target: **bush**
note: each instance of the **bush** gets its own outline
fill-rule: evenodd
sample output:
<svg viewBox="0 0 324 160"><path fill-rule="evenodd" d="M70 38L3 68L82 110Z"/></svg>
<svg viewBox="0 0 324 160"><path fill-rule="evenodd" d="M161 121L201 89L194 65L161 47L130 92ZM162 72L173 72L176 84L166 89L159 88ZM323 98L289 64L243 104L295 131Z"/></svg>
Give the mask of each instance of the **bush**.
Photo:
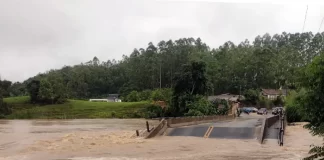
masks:
<svg viewBox="0 0 324 160"><path fill-rule="evenodd" d="M285 107L287 118L288 123L295 122L307 121L303 113L303 106L301 102L303 97L305 93L305 91L306 90L302 89L297 92L295 91L291 91L287 97L286 96L285 103Z"/></svg>
<svg viewBox="0 0 324 160"><path fill-rule="evenodd" d="M153 105L153 104L145 108L143 112L145 113L145 118L154 118L163 117L164 115L164 111L161 106L157 105Z"/></svg>
<svg viewBox="0 0 324 160"><path fill-rule="evenodd" d="M156 101L164 101L164 99L165 99L161 89L157 89L157 90L152 91L151 96L151 100Z"/></svg>
<svg viewBox="0 0 324 160"><path fill-rule="evenodd" d="M114 118L116 117L116 112L114 111L111 112L111 117Z"/></svg>
<svg viewBox="0 0 324 160"><path fill-rule="evenodd" d="M139 95L139 100L142 101L146 101L150 100L151 94L152 91L150 90L145 90L143 91L138 93Z"/></svg>
<svg viewBox="0 0 324 160"><path fill-rule="evenodd" d="M137 91L133 91L131 92L127 95L126 100L128 102L136 102L140 101L140 99L139 95Z"/></svg>
<svg viewBox="0 0 324 160"><path fill-rule="evenodd" d="M284 104L283 97L282 96L278 96L273 102L274 105L277 106L282 106Z"/></svg>
<svg viewBox="0 0 324 160"><path fill-rule="evenodd" d="M265 108L270 109L274 107L274 105L272 101L264 97L260 97L260 98L257 104L259 108Z"/></svg>
<svg viewBox="0 0 324 160"><path fill-rule="evenodd" d="M229 105L227 101L223 99L219 100L213 101L212 106L213 110L217 112L212 113L210 114L223 115L227 115L229 110Z"/></svg>
<svg viewBox="0 0 324 160"><path fill-rule="evenodd" d="M298 108L295 106L288 106L285 108L287 119L287 120L289 123L296 122L301 122L302 120L302 116L299 112Z"/></svg>
<svg viewBox="0 0 324 160"><path fill-rule="evenodd" d="M157 89L151 92L151 100L156 101L164 101L168 103L170 103L172 95L172 90L168 88L163 88L165 89Z"/></svg>
<svg viewBox="0 0 324 160"><path fill-rule="evenodd" d="M210 110L211 104L205 97L196 95L192 101L186 104L188 105L189 110L186 114L185 112L185 116L197 116L208 115L210 114Z"/></svg>
<svg viewBox="0 0 324 160"><path fill-rule="evenodd" d="M0 97L0 119L2 117L3 119L5 115L8 115L12 113L12 109L11 108L8 104L4 102L2 97Z"/></svg>
<svg viewBox="0 0 324 160"><path fill-rule="evenodd" d="M203 116L204 114L197 110L193 109L189 109L188 113L185 113L185 116Z"/></svg>

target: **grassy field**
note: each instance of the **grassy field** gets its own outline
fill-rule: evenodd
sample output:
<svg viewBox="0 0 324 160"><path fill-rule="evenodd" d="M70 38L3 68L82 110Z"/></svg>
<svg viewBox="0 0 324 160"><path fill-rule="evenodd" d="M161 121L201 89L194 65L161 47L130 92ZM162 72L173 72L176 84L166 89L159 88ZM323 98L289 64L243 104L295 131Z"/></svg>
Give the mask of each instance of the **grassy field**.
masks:
<svg viewBox="0 0 324 160"><path fill-rule="evenodd" d="M29 104L29 97L13 97L9 98L5 98L4 101L8 103L13 108L13 113L5 117L8 119L64 119L87 118L139 118L144 117L143 113L143 109L151 105L149 102L93 102L78 100L69 100L65 104L44 105L40 106L40 105Z"/></svg>

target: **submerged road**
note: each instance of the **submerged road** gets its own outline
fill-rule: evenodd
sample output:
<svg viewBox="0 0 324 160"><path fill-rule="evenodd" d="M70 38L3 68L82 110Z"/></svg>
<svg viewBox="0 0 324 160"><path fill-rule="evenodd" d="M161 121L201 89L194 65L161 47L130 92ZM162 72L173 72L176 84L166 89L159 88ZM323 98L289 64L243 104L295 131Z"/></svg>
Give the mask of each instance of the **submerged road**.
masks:
<svg viewBox="0 0 324 160"><path fill-rule="evenodd" d="M176 128L169 128L166 134L168 136L190 136L210 138L220 138L241 139L252 139L256 138L257 134L260 130L260 128L262 124L262 119L267 117L271 115L264 116L253 114L247 115L242 113L241 117L239 117L234 120L218 122L202 124L200 125L191 126Z"/></svg>

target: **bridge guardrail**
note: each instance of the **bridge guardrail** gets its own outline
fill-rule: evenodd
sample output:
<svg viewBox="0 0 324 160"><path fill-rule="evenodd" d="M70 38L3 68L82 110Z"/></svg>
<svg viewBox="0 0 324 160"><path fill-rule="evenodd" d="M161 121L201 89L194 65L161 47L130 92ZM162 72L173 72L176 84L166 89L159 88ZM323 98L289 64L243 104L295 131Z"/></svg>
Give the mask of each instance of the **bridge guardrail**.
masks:
<svg viewBox="0 0 324 160"><path fill-rule="evenodd" d="M279 113L279 125L278 140L278 144L281 146L283 146L283 142L285 129L286 124L285 121L286 123L285 119L285 115L282 109Z"/></svg>
<svg viewBox="0 0 324 160"><path fill-rule="evenodd" d="M279 120L279 116L277 115L275 116L270 117L263 119L263 120L261 128L261 131L258 139L259 139L260 144L262 144L266 135L266 134L268 127L272 126L273 124Z"/></svg>

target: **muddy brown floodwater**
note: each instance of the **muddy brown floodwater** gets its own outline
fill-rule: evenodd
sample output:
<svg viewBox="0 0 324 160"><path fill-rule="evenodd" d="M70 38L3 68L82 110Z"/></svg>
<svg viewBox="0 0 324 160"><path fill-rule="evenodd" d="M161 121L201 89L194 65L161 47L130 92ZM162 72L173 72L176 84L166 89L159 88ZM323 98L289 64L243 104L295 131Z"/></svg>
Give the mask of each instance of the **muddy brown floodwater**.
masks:
<svg viewBox="0 0 324 160"><path fill-rule="evenodd" d="M52 160L56 159L89 160L140 160L144 159L161 160L193 160L197 159L202 160L257 160L261 159L278 160L296 160L300 159L306 155L311 144L322 145L322 138L311 136L307 130L303 129L302 125L288 126L286 131L284 145L283 147L279 147L276 140L266 140L264 145L260 145L256 139L248 140L226 139L208 139L197 137L171 137L165 136L147 140L148 139L136 138L132 137L136 129L145 129L145 120L135 119L136 120L109 119L107 120L80 120L58 121L0 121L0 160ZM156 125L158 121L149 122Z"/></svg>

